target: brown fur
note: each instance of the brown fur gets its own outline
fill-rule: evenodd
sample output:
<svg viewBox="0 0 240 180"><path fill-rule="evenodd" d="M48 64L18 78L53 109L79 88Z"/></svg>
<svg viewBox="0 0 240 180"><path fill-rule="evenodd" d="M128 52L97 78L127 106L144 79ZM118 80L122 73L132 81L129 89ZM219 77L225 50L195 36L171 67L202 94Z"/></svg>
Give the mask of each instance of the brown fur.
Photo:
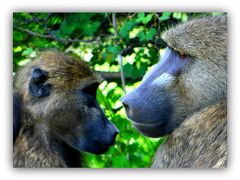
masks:
<svg viewBox="0 0 240 180"><path fill-rule="evenodd" d="M79 151L69 148L66 143L57 139L55 132L50 129L55 128L63 133L67 132L71 128L75 126L74 113L69 114L70 117L68 123L59 120L58 113L51 115L51 114L54 109L62 107L66 112L74 107L71 104L71 95L74 88L82 87L92 83L101 81L90 69L86 63L82 61L74 59L60 52L52 51L44 52L37 58L17 73L17 75L14 86L15 91L19 94L22 101L21 114L21 127L13 149L13 167L80 167L82 163L80 156ZM51 92L51 98L45 97L40 99L36 99L31 96L28 91L28 85L30 80L32 69L37 67L43 69L48 72L48 83L51 83L53 87L53 92Z"/></svg>
<svg viewBox="0 0 240 180"><path fill-rule="evenodd" d="M224 101L208 107L196 113L189 118L185 120L185 122L169 136L167 142L159 147L159 149L156 154L152 165L153 167L170 168L174 168L179 167L183 168L187 167L196 168L206 168L210 167L214 168L225 167L227 166L227 124L226 117L227 113L226 108L226 104Z"/></svg>
<svg viewBox="0 0 240 180"><path fill-rule="evenodd" d="M162 37L170 47L177 51L184 53L192 57L193 61L186 71L181 74L178 79L178 86L184 97L187 110L189 114L180 127L175 130L168 138L166 144L160 146L154 158L152 167L169 168L181 168L190 167L192 168L227 167L227 107L226 103L227 95L227 19L225 15L218 17L207 17L190 21L182 24L163 33Z"/></svg>
<svg viewBox="0 0 240 180"><path fill-rule="evenodd" d="M48 81L50 84L54 84L56 90L61 92L62 91L69 91L74 87L78 85L84 86L88 81L92 84L92 81L100 82L102 80L92 72L84 61L77 60L69 56L66 56L63 52L49 51L45 51L35 60L21 70L18 74L16 79L15 88L23 94L23 100L28 100L29 98L27 92L31 71L33 67L38 67L45 70L49 73L49 77Z"/></svg>

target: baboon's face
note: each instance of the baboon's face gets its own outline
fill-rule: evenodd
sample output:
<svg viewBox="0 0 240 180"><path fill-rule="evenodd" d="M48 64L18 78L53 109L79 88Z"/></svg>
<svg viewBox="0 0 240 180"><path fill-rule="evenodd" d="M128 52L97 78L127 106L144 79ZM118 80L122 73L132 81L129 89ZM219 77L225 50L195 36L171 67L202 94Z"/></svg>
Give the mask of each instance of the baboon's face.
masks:
<svg viewBox="0 0 240 180"><path fill-rule="evenodd" d="M188 112L188 105L186 101L184 93L179 85L179 81L178 77L188 66L191 62L191 58L187 56L182 56L172 50L173 49L168 48L167 49L164 56L157 65L154 66L144 77L140 86L133 91L121 98L128 118L132 121L134 126L142 133L147 136L153 137L157 137L165 135L170 133L179 124L180 124Z"/></svg>
<svg viewBox="0 0 240 180"><path fill-rule="evenodd" d="M223 98L226 98L227 84L227 21L226 17L212 17L193 20L182 24L163 33L162 38L167 43L168 47L165 54L157 65L149 72L145 75L140 86L132 92L123 97L122 101L126 111L127 115L132 121L135 127L141 132L147 136L154 137L162 136L170 133L190 114L200 109L216 102Z"/></svg>
<svg viewBox="0 0 240 180"><path fill-rule="evenodd" d="M78 88L74 89L71 93L63 94L65 93L55 94L53 98L56 99L51 102L51 106L54 106L50 113L45 116L44 118L48 124L51 130L57 134L57 135L71 146L76 149L98 154L104 153L114 144L116 136L118 132L117 128L108 120L103 111L99 105L96 99L96 91L99 84L95 83L83 88ZM59 100L58 97L62 97Z"/></svg>
<svg viewBox="0 0 240 180"><path fill-rule="evenodd" d="M111 123L109 121L100 107L96 99L96 91L99 84L93 80L83 80L75 86L65 91L57 89L57 85L50 82L55 82L55 80L48 81L48 72L38 68L32 70L32 77L29 86L29 92L33 98L32 102L37 102L38 112L39 119L43 119L43 123L51 133L61 141L65 142L72 147L80 151L84 151L99 154L106 152L114 143L119 130Z"/></svg>

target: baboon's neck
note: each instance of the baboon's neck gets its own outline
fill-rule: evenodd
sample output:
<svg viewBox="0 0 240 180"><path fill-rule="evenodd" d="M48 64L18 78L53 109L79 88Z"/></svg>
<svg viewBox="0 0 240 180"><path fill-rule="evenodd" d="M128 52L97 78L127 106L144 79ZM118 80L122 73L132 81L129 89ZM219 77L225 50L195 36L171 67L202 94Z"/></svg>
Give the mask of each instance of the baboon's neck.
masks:
<svg viewBox="0 0 240 180"><path fill-rule="evenodd" d="M80 153L76 150L72 148L58 138L43 125L40 123L33 125L29 125L23 124L20 131L19 135L15 143L14 148L14 155L19 157L13 159L20 159L20 162L14 162L14 167L81 167ZM29 117L24 116L28 119Z"/></svg>
<svg viewBox="0 0 240 180"><path fill-rule="evenodd" d="M82 167L82 161L80 152L71 147L66 143L62 141L59 145L61 146L60 151L61 149L62 156L65 162L68 167Z"/></svg>
<svg viewBox="0 0 240 180"><path fill-rule="evenodd" d="M35 128L35 132L38 137L40 137L43 144L46 148L46 150L48 149L52 152L56 153L62 160L68 168L69 167L81 167L81 161L80 152L76 150L63 141L61 138L54 133L50 131L43 125L42 124L38 124Z"/></svg>

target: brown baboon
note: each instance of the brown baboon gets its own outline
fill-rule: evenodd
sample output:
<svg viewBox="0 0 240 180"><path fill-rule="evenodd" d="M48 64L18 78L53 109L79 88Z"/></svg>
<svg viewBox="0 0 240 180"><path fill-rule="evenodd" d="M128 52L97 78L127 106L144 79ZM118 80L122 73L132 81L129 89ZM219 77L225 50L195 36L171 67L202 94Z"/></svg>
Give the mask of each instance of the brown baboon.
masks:
<svg viewBox="0 0 240 180"><path fill-rule="evenodd" d="M172 168L181 167L194 167L198 168L217 167L227 167L227 107L226 103L227 95L227 16L204 17L187 22L170 29L163 33L162 38L168 44L165 54L157 65L149 72L145 75L140 86L132 92L123 97L122 101L128 117L132 120L134 126L143 134L150 137L158 137L170 134L165 144L160 146L154 158L152 167L168 167Z"/></svg>
<svg viewBox="0 0 240 180"><path fill-rule="evenodd" d="M14 123L22 122L16 126L15 130L20 132L14 132L16 137L13 152L13 167L80 167L82 163L79 154L80 151L84 151L99 154L106 152L110 146L114 144L115 138L118 133L117 128L109 122L99 105L96 99L96 90L101 80L88 66L85 62L74 59L62 53L54 51L46 51L20 71L17 75L14 85L15 92L14 101L17 100L18 102L14 102ZM21 104L21 110L18 109L18 104ZM15 115L16 111L19 115Z"/></svg>
<svg viewBox="0 0 240 180"><path fill-rule="evenodd" d="M19 130L21 126L21 102L20 97L18 93L14 92L13 95L13 113L14 111L13 116L13 143L15 143L16 138L18 134Z"/></svg>

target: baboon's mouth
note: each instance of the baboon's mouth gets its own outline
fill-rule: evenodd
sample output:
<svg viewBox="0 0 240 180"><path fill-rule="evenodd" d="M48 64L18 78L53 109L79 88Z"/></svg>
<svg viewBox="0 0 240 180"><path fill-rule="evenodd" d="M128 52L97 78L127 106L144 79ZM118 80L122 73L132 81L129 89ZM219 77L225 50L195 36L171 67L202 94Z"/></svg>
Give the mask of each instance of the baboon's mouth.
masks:
<svg viewBox="0 0 240 180"><path fill-rule="evenodd" d="M134 122L133 120L133 125L136 130L137 130L142 134L146 136L154 138L164 136L165 134L165 130L166 122L167 121L161 120L155 123L144 123Z"/></svg>
<svg viewBox="0 0 240 180"><path fill-rule="evenodd" d="M101 147L106 148L108 148L114 144L115 143L108 144L104 143L94 140L94 143Z"/></svg>
<svg viewBox="0 0 240 180"><path fill-rule="evenodd" d="M158 126L162 125L164 121L160 121L155 123L146 123L136 122L131 120L131 121L134 125L139 126L151 127Z"/></svg>

